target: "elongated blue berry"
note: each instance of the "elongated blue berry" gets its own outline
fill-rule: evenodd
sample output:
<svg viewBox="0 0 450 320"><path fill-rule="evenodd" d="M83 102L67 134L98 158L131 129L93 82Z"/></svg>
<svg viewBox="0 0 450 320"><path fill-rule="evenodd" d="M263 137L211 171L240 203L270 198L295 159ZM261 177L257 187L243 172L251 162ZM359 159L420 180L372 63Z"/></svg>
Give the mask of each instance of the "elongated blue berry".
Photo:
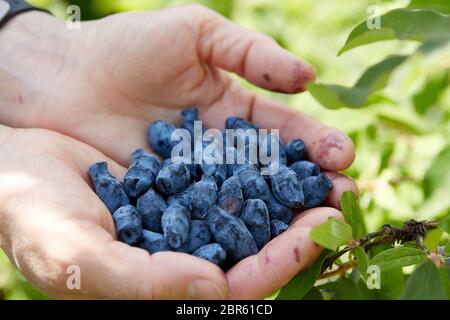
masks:
<svg viewBox="0 0 450 320"><path fill-rule="evenodd" d="M167 208L162 217L161 223L162 225L164 235L167 241L172 248L177 249L184 243L188 240L190 231L190 212L184 207L180 205L175 205Z"/></svg>
<svg viewBox="0 0 450 320"><path fill-rule="evenodd" d="M180 193L173 195L172 195L167 198L167 202L168 206L171 206L177 204L181 205L188 209L190 212L192 208L192 204L191 191L194 185L195 184L191 184L188 188Z"/></svg>
<svg viewBox="0 0 450 320"><path fill-rule="evenodd" d="M186 243L179 247L176 251L180 252L191 253L201 247L206 245L210 243L212 237L207 224L205 220L191 220L190 232L189 237Z"/></svg>
<svg viewBox="0 0 450 320"><path fill-rule="evenodd" d="M158 190L164 194L169 195L173 195L181 192L188 188L190 181L190 173L187 167L183 164L172 164L168 166L161 169L156 179L156 183Z"/></svg>
<svg viewBox="0 0 450 320"><path fill-rule="evenodd" d="M302 180L307 177L312 176L317 176L320 172L320 167L316 164L312 162L304 160L300 161L299 161L292 163L289 167L290 169L295 171L299 179Z"/></svg>
<svg viewBox="0 0 450 320"><path fill-rule="evenodd" d="M154 185L160 166L160 161L156 156L146 153L143 149L139 149L134 151L132 155L132 162L128 171L124 179L124 183L125 189L130 198L136 198L140 196L145 193L148 189Z"/></svg>
<svg viewBox="0 0 450 320"><path fill-rule="evenodd" d="M269 214L266 205L263 200L257 199L250 199L245 201L241 213L240 218L244 223L252 235L255 241L259 250L263 247L270 241L271 237Z"/></svg>
<svg viewBox="0 0 450 320"><path fill-rule="evenodd" d="M243 118L231 116L226 119L226 121L225 125L226 129L232 129L236 130L237 129L241 129L245 130L250 129L258 130L258 127Z"/></svg>
<svg viewBox="0 0 450 320"><path fill-rule="evenodd" d="M242 191L242 187L239 178L236 176L232 176L225 181L222 185L219 194L219 199L218 203L220 207L229 213L235 215L239 215L244 199Z"/></svg>
<svg viewBox="0 0 450 320"><path fill-rule="evenodd" d="M130 205L130 201L124 188L122 183L117 179L109 172L107 162L100 162L94 164L89 167L89 174L91 178L97 195L102 201L111 213L112 214L119 208L126 205Z"/></svg>
<svg viewBox="0 0 450 320"><path fill-rule="evenodd" d="M286 147L279 137L273 133L268 133L265 137L261 142L260 147L260 151L262 155L268 157L265 161L260 160L262 165L269 165L269 160L273 162L273 161L277 162L281 164L286 164ZM274 148L272 152L272 146L276 147L274 146L278 145L278 152L276 155Z"/></svg>
<svg viewBox="0 0 450 320"><path fill-rule="evenodd" d="M171 247L170 246L167 242L164 236L164 235L150 231L146 230L143 230L143 240L141 244L139 244L139 247L147 251L151 254L164 251L171 251Z"/></svg>
<svg viewBox="0 0 450 320"><path fill-rule="evenodd" d="M194 122L199 120L199 112L197 108L196 107L193 107L186 109L181 112L182 120L182 122L181 127L189 131L191 135L191 139L193 140L194 136Z"/></svg>
<svg viewBox="0 0 450 320"><path fill-rule="evenodd" d="M142 219L140 214L136 208L130 205L126 205L116 210L113 215L113 219L115 224L116 233L119 240L130 245L135 245L139 243L142 239Z"/></svg>
<svg viewBox="0 0 450 320"><path fill-rule="evenodd" d="M237 172L239 178L242 186L242 190L244 195L244 199L260 199L266 202L269 198L270 191L268 186L265 180L257 170L249 169L251 168L247 168L241 170Z"/></svg>
<svg viewBox="0 0 450 320"><path fill-rule="evenodd" d="M286 148L287 158L288 162L291 163L298 161L303 160L306 158L306 146L303 140L299 139L292 139L288 144Z"/></svg>
<svg viewBox="0 0 450 320"><path fill-rule="evenodd" d="M270 219L272 220L276 219L282 221L288 225L291 221L293 216L292 209L285 205L281 203L274 197L272 193L271 193L268 201L267 202L267 206L269 213Z"/></svg>
<svg viewBox="0 0 450 320"><path fill-rule="evenodd" d="M162 233L161 219L164 212L167 208L166 202L162 196L158 194L155 190L151 188L138 199L137 204L137 208L142 215L143 223L144 228L157 233Z"/></svg>
<svg viewBox="0 0 450 320"><path fill-rule="evenodd" d="M305 178L302 182L302 186L305 197L305 202L303 208L307 209L320 206L325 200L332 189L333 185L330 179L324 174L319 174L318 176L314 176Z"/></svg>
<svg viewBox="0 0 450 320"><path fill-rule="evenodd" d="M216 243L212 243L204 246L200 248L193 253L193 256L199 257L219 266L222 265L226 258L226 252L220 245Z"/></svg>
<svg viewBox="0 0 450 320"><path fill-rule="evenodd" d="M225 250L229 259L234 262L237 262L249 256L256 254L258 251L254 238L243 222L237 217L229 213L217 206L212 206L207 214L206 219L207 223L215 241L222 246Z"/></svg>
<svg viewBox="0 0 450 320"><path fill-rule="evenodd" d="M302 208L304 201L304 196L301 183L296 173L292 170L282 165L279 169L278 173L272 176L271 177L272 192L276 199L281 203L291 208Z"/></svg>
<svg viewBox="0 0 450 320"><path fill-rule="evenodd" d="M148 135L149 143L151 147L155 152L159 154L165 158L171 158L171 152L173 148L177 143L177 141L172 141L171 138L172 134L176 128L174 125L162 120L157 120L150 125L148 129Z"/></svg>
<svg viewBox="0 0 450 320"><path fill-rule="evenodd" d="M205 217L207 213L209 208L217 203L218 197L218 189L216 184L216 180L212 177L207 175L203 175L201 181L195 183L192 188L190 192L191 202L192 203L191 207L192 217L195 219L201 219Z"/></svg>
<svg viewBox="0 0 450 320"><path fill-rule="evenodd" d="M279 220L275 219L274 219L270 221L271 233L271 237L274 238L276 237L287 230L289 226L285 223Z"/></svg>

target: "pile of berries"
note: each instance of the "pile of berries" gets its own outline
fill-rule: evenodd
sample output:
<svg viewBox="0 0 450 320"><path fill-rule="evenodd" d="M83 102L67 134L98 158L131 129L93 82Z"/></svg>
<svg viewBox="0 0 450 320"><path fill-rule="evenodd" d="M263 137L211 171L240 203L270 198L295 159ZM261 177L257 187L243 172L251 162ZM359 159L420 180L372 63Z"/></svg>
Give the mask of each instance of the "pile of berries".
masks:
<svg viewBox="0 0 450 320"><path fill-rule="evenodd" d="M131 164L123 182L110 174L106 161L91 165L89 171L96 193L113 215L117 236L120 241L146 250L151 254L162 251L173 251L187 253L205 259L226 269L243 259L256 253L272 239L288 229L294 210L299 211L319 206L324 202L333 186L329 178L321 172L316 164L306 160L306 145L301 139L294 139L286 145L274 134L270 133L254 142L244 141L245 149L275 141L279 144L278 171L272 175L262 175L260 169L269 165L247 159L241 164L180 163L171 159L172 150L176 144L172 139L172 133L178 128L165 121L159 120L149 125L148 134L150 147L165 159L162 163L158 157L139 149L131 155ZM181 127L193 134L194 122L198 120L198 109L190 108L181 113L183 119ZM241 118L229 117L226 121L226 129L258 129L255 125ZM232 151L236 153L237 141L233 141Z"/></svg>

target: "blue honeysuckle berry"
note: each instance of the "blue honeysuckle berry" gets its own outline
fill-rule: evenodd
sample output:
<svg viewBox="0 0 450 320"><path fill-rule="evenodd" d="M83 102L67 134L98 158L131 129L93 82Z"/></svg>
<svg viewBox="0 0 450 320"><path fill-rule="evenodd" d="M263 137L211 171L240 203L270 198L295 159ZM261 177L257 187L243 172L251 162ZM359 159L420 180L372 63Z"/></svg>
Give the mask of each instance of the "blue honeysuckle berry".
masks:
<svg viewBox="0 0 450 320"><path fill-rule="evenodd" d="M305 178L301 182L305 198L305 202L304 203L303 208L306 209L317 207L323 204L327 197L333 187L331 180L324 174L320 174L317 176L313 176Z"/></svg>
<svg viewBox="0 0 450 320"><path fill-rule="evenodd" d="M207 175L203 175L202 179L198 182L195 183L190 191L191 203L191 211L193 219L201 219L205 217L207 213L209 208L217 203L218 199L218 188L215 179L211 176Z"/></svg>
<svg viewBox="0 0 450 320"><path fill-rule="evenodd" d="M134 151L132 155L132 161L127 173L126 174L124 180L124 186L127 193L130 198L135 199L143 194L151 187L155 184L156 178L160 168L160 162L158 158L154 155L148 154L143 149L139 149Z"/></svg>
<svg viewBox="0 0 450 320"><path fill-rule="evenodd" d="M248 167L242 169L235 173L239 177L244 197L245 200L250 199L260 199L266 201L269 199L270 191L269 187L260 172L254 169Z"/></svg>
<svg viewBox="0 0 450 320"><path fill-rule="evenodd" d="M192 253L201 247L206 245L211 242L212 236L207 224L205 220L192 220L191 222L189 238L188 238L187 242L175 250L178 252Z"/></svg>
<svg viewBox="0 0 450 320"><path fill-rule="evenodd" d="M272 190L274 197L281 203L291 208L302 208L304 201L304 196L302 188L301 182L296 173L292 170L284 166L280 166L279 171L275 175L271 176L271 180Z"/></svg>
<svg viewBox="0 0 450 320"><path fill-rule="evenodd" d="M148 191L138 198L137 203L137 209L141 214L144 228L157 233L162 233L161 219L164 212L167 208L167 204L163 197L159 194L151 187Z"/></svg>
<svg viewBox="0 0 450 320"><path fill-rule="evenodd" d="M303 140L299 139L293 139L287 144L286 149L287 159L288 163L291 163L302 160L305 160L307 152L306 146Z"/></svg>
<svg viewBox="0 0 450 320"><path fill-rule="evenodd" d="M193 253L193 256L199 257L212 263L219 266L223 264L226 259L226 252L220 245L216 243L212 243L201 247Z"/></svg>
<svg viewBox="0 0 450 320"><path fill-rule="evenodd" d="M219 199L218 203L220 207L229 213L235 215L239 215L242 205L244 201L244 197L242 191L242 187L239 178L236 176L232 176L226 180L222 185L219 194Z"/></svg>
<svg viewBox="0 0 450 320"><path fill-rule="evenodd" d="M268 210L266 205L263 200L257 199L249 199L244 202L241 213L239 217L244 223L252 235L254 239L259 250L262 248L270 241L271 237L270 223Z"/></svg>
<svg viewBox="0 0 450 320"><path fill-rule="evenodd" d="M272 193L271 192L269 199L266 204L269 212L270 219L272 220L276 219L282 221L287 224L291 222L293 215L292 209L285 205L281 203L276 199Z"/></svg>
<svg viewBox="0 0 450 320"><path fill-rule="evenodd" d="M130 205L126 205L121 207L115 211L113 215L113 219L115 224L116 233L119 240L130 245L135 245L141 242L142 238L142 219L141 215L136 208Z"/></svg>
<svg viewBox="0 0 450 320"><path fill-rule="evenodd" d="M126 205L130 205L130 201L122 183L109 172L107 162L100 162L94 164L90 166L88 171L93 183L95 191L97 195L102 201L108 209L111 214L112 214L119 208Z"/></svg>
<svg viewBox="0 0 450 320"><path fill-rule="evenodd" d="M177 144L177 141L171 141L172 133L177 129L174 125L167 122L163 120L158 120L152 123L151 123L148 129L148 138L150 146L154 151L160 155L165 158L170 158L173 147Z"/></svg>
<svg viewBox="0 0 450 320"><path fill-rule="evenodd" d="M171 251L171 248L164 236L163 234L157 233L151 231L145 230L143 230L143 239L142 243L139 244L139 247L145 250L151 254L164 251Z"/></svg>
<svg viewBox="0 0 450 320"><path fill-rule="evenodd" d="M166 195L173 195L181 192L188 188L190 184L190 172L187 167L183 164L171 164L160 170L156 179L156 183L158 190L162 193Z"/></svg>
<svg viewBox="0 0 450 320"><path fill-rule="evenodd" d="M304 160L303 160L292 163L289 167L289 168L295 172L300 180L302 180L310 176L317 176L320 172L320 167L316 164L312 162Z"/></svg>
<svg viewBox="0 0 450 320"><path fill-rule="evenodd" d="M164 236L171 247L175 249L179 248L183 244L188 240L190 231L190 212L184 207L180 205L174 205L167 208L162 217L161 222Z"/></svg>
<svg viewBox="0 0 450 320"><path fill-rule="evenodd" d="M271 235L272 239L276 237L287 230L289 226L289 225L285 223L282 221L275 219L274 219L270 221Z"/></svg>
<svg viewBox="0 0 450 320"><path fill-rule="evenodd" d="M237 217L229 213L217 206L212 206L209 210L206 219L214 240L225 249L228 258L233 262L237 262L249 256L256 254L258 251L254 238L243 222Z"/></svg>

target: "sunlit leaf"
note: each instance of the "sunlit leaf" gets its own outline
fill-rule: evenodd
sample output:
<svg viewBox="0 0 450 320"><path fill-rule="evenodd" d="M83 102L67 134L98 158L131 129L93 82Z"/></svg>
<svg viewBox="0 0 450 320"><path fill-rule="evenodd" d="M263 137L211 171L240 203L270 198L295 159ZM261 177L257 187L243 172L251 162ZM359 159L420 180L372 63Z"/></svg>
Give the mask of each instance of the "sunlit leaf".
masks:
<svg viewBox="0 0 450 320"><path fill-rule="evenodd" d="M408 8L415 9L428 9L436 11L442 13L446 14L450 14L450 1L446 0L411 0L410 4L409 4Z"/></svg>
<svg viewBox="0 0 450 320"><path fill-rule="evenodd" d="M343 215L346 222L352 227L354 239L359 239L363 234L365 229L363 223L359 206L356 195L352 191L347 191L342 194L340 201L341 211Z"/></svg>
<svg viewBox="0 0 450 320"><path fill-rule="evenodd" d="M427 258L424 252L415 248L400 246L402 247L398 247L386 250L378 254L370 260L370 265L374 265L378 266L382 270L387 270L416 264L421 262L427 259Z"/></svg>
<svg viewBox="0 0 450 320"><path fill-rule="evenodd" d="M322 265L326 258L330 256L333 253L329 250L325 250L312 266L302 272L298 274L286 285L281 289L275 300L301 300L309 291L314 285L317 279L320 275Z"/></svg>
<svg viewBox="0 0 450 320"><path fill-rule="evenodd" d="M310 232L310 236L312 240L324 247L328 249L336 251L339 247L346 244L353 239L352 234L352 230L351 226L344 222L339 221L334 218L329 218L326 222L320 225L313 228Z"/></svg>
<svg viewBox="0 0 450 320"><path fill-rule="evenodd" d="M363 298L358 286L351 279L344 277L343 277L338 280L338 283L336 289L336 294L334 298L334 299L339 300L362 300Z"/></svg>
<svg viewBox="0 0 450 320"><path fill-rule="evenodd" d="M447 299L447 296L443 286L441 283L441 278L438 270L431 260L427 259L423 263L419 265L409 278L407 282L403 293L401 298L405 300L443 300Z"/></svg>
<svg viewBox="0 0 450 320"><path fill-rule="evenodd" d="M351 253L355 256L361 275L362 279L367 279L367 268L369 263L369 259L367 255L364 250L360 247L357 247L353 249L352 248Z"/></svg>
<svg viewBox="0 0 450 320"><path fill-rule="evenodd" d="M441 229L433 229L435 230L431 230L428 232L424 241L425 246L431 251L434 252L437 248L439 245L440 240L443 232Z"/></svg>
<svg viewBox="0 0 450 320"><path fill-rule="evenodd" d="M405 284L405 277L402 271L402 268L395 268L387 270L381 271L380 278L381 282L379 291L378 289L374 290L379 296L382 299L394 300L399 299L403 291Z"/></svg>
<svg viewBox="0 0 450 320"><path fill-rule="evenodd" d="M397 39L402 40L409 40L424 41L434 39L450 39L450 16L445 15L429 10L395 9L379 17L381 26L379 29L375 28L369 28L366 20L352 30L339 54L356 47L381 41Z"/></svg>
<svg viewBox="0 0 450 320"><path fill-rule="evenodd" d="M385 87L392 72L394 70L407 59L407 56L391 56L367 69L352 88L333 84L328 84L312 83L308 85L308 91L325 107L331 109L337 109L346 107L351 108L360 108L365 106L370 95L376 91Z"/></svg>

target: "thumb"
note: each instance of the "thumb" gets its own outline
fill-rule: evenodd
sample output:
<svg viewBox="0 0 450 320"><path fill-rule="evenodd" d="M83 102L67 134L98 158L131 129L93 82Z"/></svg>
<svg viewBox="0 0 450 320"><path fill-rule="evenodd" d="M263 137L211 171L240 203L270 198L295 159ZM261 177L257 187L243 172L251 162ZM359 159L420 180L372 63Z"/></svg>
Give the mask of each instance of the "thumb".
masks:
<svg viewBox="0 0 450 320"><path fill-rule="evenodd" d="M282 48L270 37L243 28L233 23L212 11L199 6L190 6L194 12L193 16L198 17L199 39L198 49L200 58L214 66L233 72L245 78L257 86L270 90L291 93L304 91L307 83L315 80L315 72L313 67Z"/></svg>
<svg viewBox="0 0 450 320"><path fill-rule="evenodd" d="M141 300L154 299L160 300L171 299L225 299L229 293L224 273L216 266L206 261L183 253L167 252L162 252L151 255L141 249L132 247L117 241L109 241L101 245L98 240L93 244L84 246L83 255L78 255L81 277L83 296L95 298L118 299L137 299Z"/></svg>
<svg viewBox="0 0 450 320"><path fill-rule="evenodd" d="M131 299L135 300L198 299L225 299L228 294L228 288L224 273L216 266L206 261L183 253L169 252L162 252L150 255L142 249L131 247L123 243L113 240L110 234L103 229L101 237L92 238L93 231L91 227L89 238L80 236L79 229L76 245L72 244L72 250L64 255L65 264L78 266L80 271L80 292L62 290L55 295L59 298L73 298L77 296L90 299Z"/></svg>

